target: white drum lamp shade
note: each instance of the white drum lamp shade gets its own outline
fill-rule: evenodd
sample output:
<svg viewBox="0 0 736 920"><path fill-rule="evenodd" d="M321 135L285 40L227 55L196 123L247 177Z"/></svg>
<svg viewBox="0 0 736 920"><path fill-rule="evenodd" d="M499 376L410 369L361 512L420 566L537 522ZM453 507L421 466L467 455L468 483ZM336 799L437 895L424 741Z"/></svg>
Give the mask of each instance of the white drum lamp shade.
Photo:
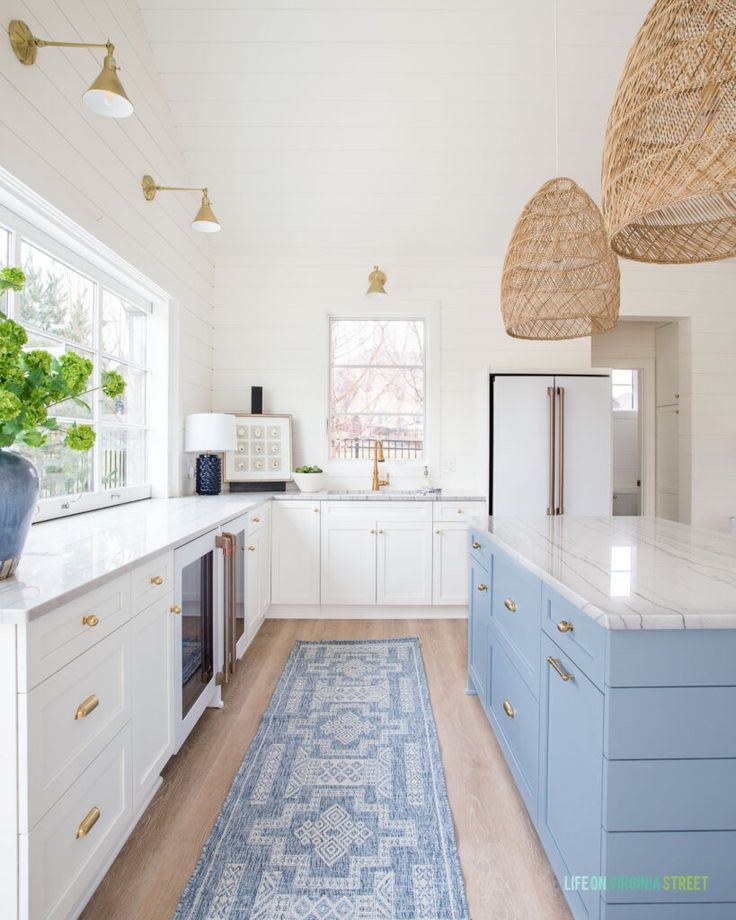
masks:
<svg viewBox="0 0 736 920"><path fill-rule="evenodd" d="M222 478L220 453L236 450L236 421L233 415L218 413L199 413L187 416L185 428L185 451L199 453L196 464L196 492L200 495L218 495L221 490Z"/></svg>
<svg viewBox="0 0 736 920"><path fill-rule="evenodd" d="M234 451L236 447L236 423L235 416L221 413L199 413L186 416L185 435L185 451L206 453Z"/></svg>

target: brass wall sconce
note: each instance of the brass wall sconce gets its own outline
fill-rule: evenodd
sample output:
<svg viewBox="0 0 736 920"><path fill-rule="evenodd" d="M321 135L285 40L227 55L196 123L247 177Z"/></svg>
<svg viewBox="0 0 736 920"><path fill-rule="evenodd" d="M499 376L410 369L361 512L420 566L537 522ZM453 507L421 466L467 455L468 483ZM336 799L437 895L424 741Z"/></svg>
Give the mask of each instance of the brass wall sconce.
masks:
<svg viewBox="0 0 736 920"><path fill-rule="evenodd" d="M158 191L195 191L203 193L200 207L192 222L192 228L199 232L210 233L219 232L221 226L212 209L207 188L187 187L175 187L158 185L150 175L145 175L141 183L144 196L147 201L152 201Z"/></svg>
<svg viewBox="0 0 736 920"><path fill-rule="evenodd" d="M39 47L86 48L106 48L106 53L101 72L83 95L84 102L94 113L113 118L123 118L131 115L134 109L117 75L118 68L114 56L114 46L109 40L104 43L60 42L46 40L35 37L27 24L20 20L11 20L8 31L11 46L18 60L25 65L34 65Z"/></svg>
<svg viewBox="0 0 736 920"><path fill-rule="evenodd" d="M369 287L366 292L366 296L387 296L385 285L387 278L386 274L380 269L378 265L374 265L374 270L368 275Z"/></svg>

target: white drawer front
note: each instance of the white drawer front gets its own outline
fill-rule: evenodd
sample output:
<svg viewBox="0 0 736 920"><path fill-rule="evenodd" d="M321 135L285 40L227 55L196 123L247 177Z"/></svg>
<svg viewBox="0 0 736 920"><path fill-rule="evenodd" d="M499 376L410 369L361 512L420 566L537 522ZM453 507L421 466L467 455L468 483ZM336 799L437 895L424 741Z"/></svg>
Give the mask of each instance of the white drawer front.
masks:
<svg viewBox="0 0 736 920"><path fill-rule="evenodd" d="M368 500L364 501L322 501L322 513L325 518L337 520L397 521L416 522L431 522L432 518L431 502L423 501L389 501Z"/></svg>
<svg viewBox="0 0 736 920"><path fill-rule="evenodd" d="M248 514L248 521L247 530L249 536L261 529L268 523L270 516L270 510L268 506L264 506L253 511ZM227 530L227 524L223 528Z"/></svg>
<svg viewBox="0 0 736 920"><path fill-rule="evenodd" d="M436 502L434 508L434 521L455 522L461 523L484 514L484 502L480 500L478 501L463 502L441 501Z"/></svg>
<svg viewBox="0 0 736 920"><path fill-rule="evenodd" d="M130 726L126 726L111 742L62 798L29 834L20 836L21 866L21 915L33 920L63 920L76 915L79 902L110 855L120 843L132 820L130 754ZM91 824L97 809L99 817L83 836L77 836L86 817Z"/></svg>
<svg viewBox="0 0 736 920"><path fill-rule="evenodd" d="M27 736L27 764L21 756L21 776L28 776L28 783L21 786L20 830L27 833L100 753L130 718L129 641L129 627L125 626L83 654L28 693L19 695L21 737Z"/></svg>
<svg viewBox="0 0 736 920"><path fill-rule="evenodd" d="M173 553L167 552L143 564L134 570L132 574L133 590L133 612L138 613L160 598L172 591L174 586L173 573Z"/></svg>
<svg viewBox="0 0 736 920"><path fill-rule="evenodd" d="M31 620L25 631L19 631L19 658L18 689L22 692L35 686L124 624L131 616L130 574L125 574L52 611Z"/></svg>

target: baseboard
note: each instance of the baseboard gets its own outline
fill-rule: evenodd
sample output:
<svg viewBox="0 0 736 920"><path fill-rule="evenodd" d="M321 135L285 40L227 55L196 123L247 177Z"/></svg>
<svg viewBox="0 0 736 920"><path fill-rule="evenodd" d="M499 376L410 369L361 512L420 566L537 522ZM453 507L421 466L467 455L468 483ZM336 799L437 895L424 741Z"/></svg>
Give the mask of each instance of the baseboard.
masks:
<svg viewBox="0 0 736 920"><path fill-rule="evenodd" d="M274 604L266 611L266 618L307 619L370 619L374 620L389 619L467 619L467 606L409 606L397 605L393 606L383 605L368 606L350 605L296 605Z"/></svg>

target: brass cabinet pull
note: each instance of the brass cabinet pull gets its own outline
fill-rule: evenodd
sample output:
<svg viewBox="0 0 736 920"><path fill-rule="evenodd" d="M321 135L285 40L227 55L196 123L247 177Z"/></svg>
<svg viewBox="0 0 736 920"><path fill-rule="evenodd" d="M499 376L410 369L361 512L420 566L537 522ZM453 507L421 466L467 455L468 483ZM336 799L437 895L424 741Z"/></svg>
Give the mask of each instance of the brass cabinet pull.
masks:
<svg viewBox="0 0 736 920"><path fill-rule="evenodd" d="M254 545L249 545L248 547L248 551L253 552L257 551L256 550L256 546Z"/></svg>
<svg viewBox="0 0 736 920"><path fill-rule="evenodd" d="M380 535L381 535L385 532L381 529L378 529L377 533Z"/></svg>
<svg viewBox="0 0 736 920"><path fill-rule="evenodd" d="M161 576L154 576L150 578L150 581L153 586L154 585L159 586L163 584L165 579Z"/></svg>
<svg viewBox="0 0 736 920"><path fill-rule="evenodd" d="M87 614L82 617L82 624L90 628L95 627L99 624L99 618L94 614Z"/></svg>
<svg viewBox="0 0 736 920"><path fill-rule="evenodd" d="M481 548L481 543L477 542L478 541L473 541L472 544L471 543L473 549L477 549L476 550Z"/></svg>
<svg viewBox="0 0 736 920"><path fill-rule="evenodd" d="M554 658L551 656L547 656L546 660L558 674L564 682L566 682L574 679L574 675L566 671L559 660Z"/></svg>
<svg viewBox="0 0 736 920"><path fill-rule="evenodd" d="M461 515L464 513L463 509L457 509L456 512L457 514Z"/></svg>
<svg viewBox="0 0 736 920"><path fill-rule="evenodd" d="M436 529L435 532L436 535L440 535L442 534L442 530L440 529Z"/></svg>
<svg viewBox="0 0 736 920"><path fill-rule="evenodd" d="M256 516L252 517L252 522L256 523L260 523L260 519L261 520L259 516Z"/></svg>
<svg viewBox="0 0 736 920"><path fill-rule="evenodd" d="M181 614L182 610L181 606L179 605L174 605L170 607L170 612L173 614Z"/></svg>
<svg viewBox="0 0 736 920"><path fill-rule="evenodd" d="M568 621L563 619L557 624L557 628L559 632L564 633L573 632L574 628L573 624Z"/></svg>
<svg viewBox="0 0 736 920"><path fill-rule="evenodd" d="M321 510L317 507L313 508L313 510L315 513L319 513L320 511Z"/></svg>
<svg viewBox="0 0 736 920"><path fill-rule="evenodd" d="M487 591L488 587L486 583L479 583L477 587L478 591Z"/></svg>
<svg viewBox="0 0 736 920"><path fill-rule="evenodd" d="M509 597L504 600L504 605L509 612L517 612L517 606L513 599Z"/></svg>
<svg viewBox="0 0 736 920"><path fill-rule="evenodd" d="M80 839L86 836L98 821L101 815L100 809L95 805L88 813L82 821L79 826L76 833L76 839Z"/></svg>
<svg viewBox="0 0 736 920"><path fill-rule="evenodd" d="M80 720L86 718L92 711L98 707L99 703L99 698L94 694L92 694L77 707L75 715L75 720Z"/></svg>
<svg viewBox="0 0 736 920"><path fill-rule="evenodd" d="M508 699L503 701L503 708L506 715L510 718L515 718L515 712L514 708Z"/></svg>
<svg viewBox="0 0 736 920"><path fill-rule="evenodd" d="M374 529L370 529L369 532L370 535L374 535L376 534L376 530Z"/></svg>

